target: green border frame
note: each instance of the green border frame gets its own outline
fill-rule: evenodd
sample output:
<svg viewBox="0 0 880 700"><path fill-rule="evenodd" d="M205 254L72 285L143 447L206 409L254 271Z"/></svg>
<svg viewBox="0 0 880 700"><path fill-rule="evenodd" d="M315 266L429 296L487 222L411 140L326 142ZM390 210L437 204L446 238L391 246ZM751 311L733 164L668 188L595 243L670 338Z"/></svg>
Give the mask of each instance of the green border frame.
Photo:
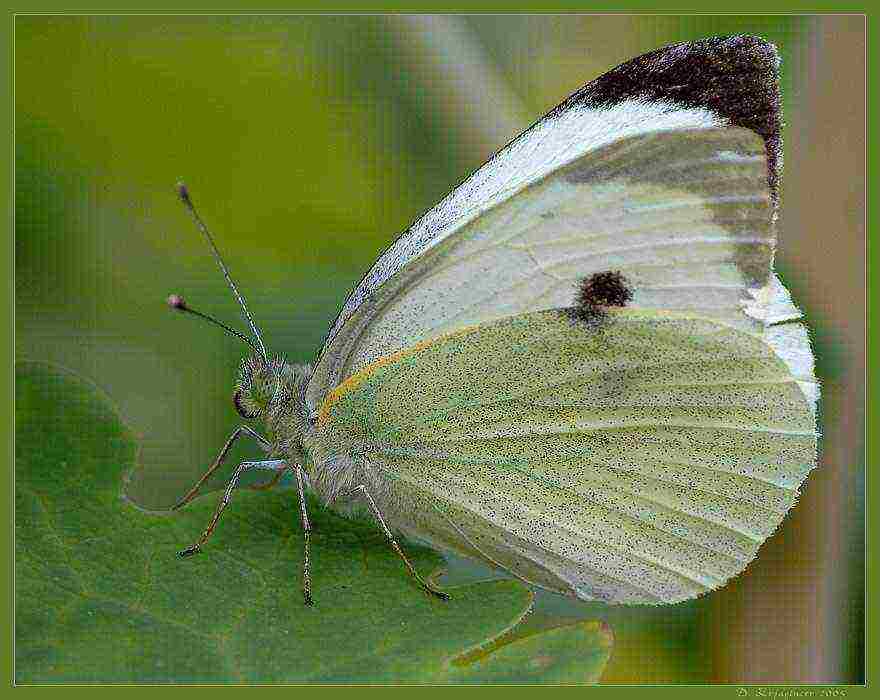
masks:
<svg viewBox="0 0 880 700"><path fill-rule="evenodd" d="M8 9L8 14L230 14L333 14L350 13L363 14L386 13L452 13L471 14L488 13L511 14L562 14L566 13L595 14L710 15L786 14L791 15L822 14L864 14L870 17L867 3L848 2L836 3L830 0L798 3L793 1L772 3L748 0L730 4L730 9L716 6L709 10L699 4L668 7L657 0L622 0L618 2L590 3L580 0L549 0L545 2L526 2L522 0L493 0L470 3L460 0L456 2L395 1L361 2L355 1L323 3L318 0L307 2L279 2L275 0L265 0L258 6L248 7L239 2L228 0L189 3L183 6L168 0L162 3L121 7L120 3L97 0L79 5L41 0L27 2L21 0Z"/></svg>
<svg viewBox="0 0 880 700"><path fill-rule="evenodd" d="M877 15L868 11L868 3L802 2L761 2L742 0L725 9L716 5L711 12L699 7L665 6L656 0L622 0L612 4L594 4L575 0L535 3L518 0L498 0L478 3L376 2L289 2L265 1L253 9L228 0L181 4L170 2L156 3L148 7L122 7L117 3L95 0L78 8L64 3L39 0L18 3L7 9L4 30L6 48L2 53L2 75L5 82L3 119L7 168L3 169L2 181L8 238L2 247L3 269L8 270L5 281L7 303L2 308L9 339L2 346L4 360L3 389L9 400L3 407L8 460L7 497L1 501L5 523L10 524L14 514L14 360L14 182L15 152L14 111L14 21L17 14L306 14L422 12L449 13L617 14L686 15L761 14L857 14L866 16L867 44L867 181L872 183L877 164L876 123L874 72L869 66L878 65L877 49L873 41ZM811 698L855 696L868 691L868 684L876 678L876 606L867 605L865 686L828 686L806 685L763 686L709 685L691 686L601 686L600 693L630 693L638 687L665 698L710 693L728 697L777 698ZM866 469L878 451L870 427L880 424L880 417L871 396L880 396L880 387L875 370L874 300L877 292L873 274L877 253L871 234L877 224L876 191L868 187L866 259L867 345L866 396L867 400L866 441ZM2 542L7 569L1 581L4 589L3 632L0 644L0 661L4 682L13 686L14 601L13 596L14 529L8 526ZM879 530L874 483L866 477L866 594L868 602L878 600L877 583L870 554L874 543L869 534ZM131 688L137 694L154 692L151 686ZM185 687L182 692L192 692L205 687ZM309 692L322 691L325 687L312 687ZM290 692L282 686L275 692Z"/></svg>

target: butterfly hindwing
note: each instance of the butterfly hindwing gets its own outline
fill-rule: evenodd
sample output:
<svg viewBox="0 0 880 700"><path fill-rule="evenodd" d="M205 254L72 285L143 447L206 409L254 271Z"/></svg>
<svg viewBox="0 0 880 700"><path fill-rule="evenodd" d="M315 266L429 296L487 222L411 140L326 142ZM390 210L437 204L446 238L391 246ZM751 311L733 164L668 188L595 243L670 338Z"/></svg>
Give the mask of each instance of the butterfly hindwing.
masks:
<svg viewBox="0 0 880 700"><path fill-rule="evenodd" d="M521 315L460 330L366 366L331 393L322 405L317 425L328 450L343 449L380 477L386 488L375 487L386 516L398 527L455 550L476 555L533 583L584 598L621 602L676 602L718 587L748 564L794 503L798 488L815 462L816 440L814 406L789 367L760 336L709 320L667 313L615 311L600 325L583 324L565 309Z"/></svg>

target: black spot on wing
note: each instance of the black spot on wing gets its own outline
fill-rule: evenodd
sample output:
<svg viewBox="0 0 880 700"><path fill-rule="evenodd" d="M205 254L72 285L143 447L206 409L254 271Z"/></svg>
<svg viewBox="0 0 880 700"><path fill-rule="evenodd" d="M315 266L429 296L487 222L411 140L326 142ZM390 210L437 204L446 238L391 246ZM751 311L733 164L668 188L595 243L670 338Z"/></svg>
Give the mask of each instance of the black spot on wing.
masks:
<svg viewBox="0 0 880 700"><path fill-rule="evenodd" d="M596 306L594 305L624 307L632 298L632 293L627 286L625 278L619 271L607 271L594 274L582 281L580 285L578 297L579 305Z"/></svg>
<svg viewBox="0 0 880 700"><path fill-rule="evenodd" d="M774 209L778 200L779 171L781 164L781 122L778 77L779 58L775 46L758 37L741 35L728 37L714 37L702 40L671 45L637 57L613 69L580 89L553 111L559 113L581 105L596 109L612 107L626 100L665 103L683 108L701 108L709 110L732 125L750 129L763 138L768 162L768 178Z"/></svg>
<svg viewBox="0 0 880 700"><path fill-rule="evenodd" d="M618 271L606 271L591 275L580 282L575 299L575 305L567 310L570 317L591 326L599 325L606 319L608 307L623 307L632 300L633 295L624 276Z"/></svg>

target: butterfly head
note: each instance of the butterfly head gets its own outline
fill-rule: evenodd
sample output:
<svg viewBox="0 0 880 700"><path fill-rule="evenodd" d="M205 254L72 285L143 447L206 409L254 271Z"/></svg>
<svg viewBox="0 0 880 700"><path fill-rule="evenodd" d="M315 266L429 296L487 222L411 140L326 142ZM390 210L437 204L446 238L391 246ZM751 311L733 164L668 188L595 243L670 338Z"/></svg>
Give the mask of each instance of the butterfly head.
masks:
<svg viewBox="0 0 880 700"><path fill-rule="evenodd" d="M306 413L304 399L306 384L311 375L312 366L308 365L292 364L277 356L266 360L257 352L242 361L232 400L236 411L245 420L261 422L265 428L265 433L270 442L273 454L302 455L302 442L306 427Z"/></svg>
<svg viewBox="0 0 880 700"><path fill-rule="evenodd" d="M253 354L242 361L233 396L233 404L238 414L245 419L262 419L277 415L292 406L292 402L301 395L304 385L310 373L309 366L288 363L282 357L275 357L267 360L258 354Z"/></svg>
<svg viewBox="0 0 880 700"><path fill-rule="evenodd" d="M241 365L233 398L233 404L238 414L245 419L257 419L267 414L277 403L283 387L281 375L283 364L278 358L267 361L258 353L244 359Z"/></svg>

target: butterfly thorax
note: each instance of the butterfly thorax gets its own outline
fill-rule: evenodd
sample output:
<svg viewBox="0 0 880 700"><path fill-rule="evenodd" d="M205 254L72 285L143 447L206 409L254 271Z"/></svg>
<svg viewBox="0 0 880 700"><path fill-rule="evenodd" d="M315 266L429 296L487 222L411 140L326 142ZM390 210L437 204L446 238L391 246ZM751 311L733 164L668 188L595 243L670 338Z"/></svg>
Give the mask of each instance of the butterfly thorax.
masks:
<svg viewBox="0 0 880 700"><path fill-rule="evenodd" d="M256 353L242 362L233 400L237 411L243 418L263 422L265 436L269 443L268 452L270 457L286 460L292 466L296 465L304 470L310 487L329 505L361 484L373 481L351 457L351 446L340 443L328 444L310 420L309 411L305 399L305 390L313 370L312 365L290 363L278 356L267 360Z"/></svg>

